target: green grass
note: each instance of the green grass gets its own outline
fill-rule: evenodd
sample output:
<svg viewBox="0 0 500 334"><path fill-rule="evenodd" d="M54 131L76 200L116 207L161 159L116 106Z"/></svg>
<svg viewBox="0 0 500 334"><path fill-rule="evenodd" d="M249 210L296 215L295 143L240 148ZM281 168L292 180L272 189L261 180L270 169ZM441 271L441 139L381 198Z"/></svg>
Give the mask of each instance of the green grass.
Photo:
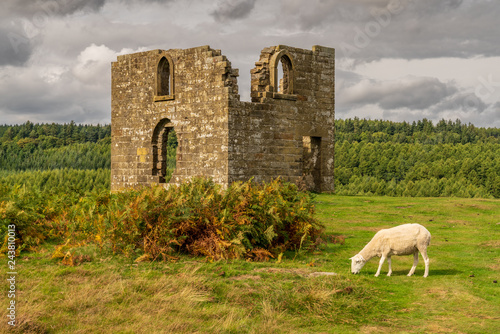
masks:
<svg viewBox="0 0 500 334"><path fill-rule="evenodd" d="M500 200L437 198L348 197L319 194L316 198L317 217L327 226L327 236L344 236L345 243L328 243L321 252L300 254L287 252L281 261L251 262L240 260L211 262L199 257L180 256L177 262L146 262L134 263L132 258L101 253L89 246L85 252L92 260L73 267L67 267L50 258L56 245L47 243L36 253L22 253L17 260L17 333L496 333L500 323L500 283L492 283L500 280ZM393 257L393 277L387 277L387 263L378 279L374 277L378 262L375 258L367 263L359 275L351 275L349 258L363 248L377 230L404 223L421 223L432 233L432 240L428 252L431 260L429 278L423 278L423 263L422 259L413 277L406 276L412 265L412 257ZM0 333L8 327L4 311L8 302L5 292L0 296L1 314ZM315 272L337 272L337 276L311 276ZM7 269L7 258L0 258L3 267Z"/></svg>

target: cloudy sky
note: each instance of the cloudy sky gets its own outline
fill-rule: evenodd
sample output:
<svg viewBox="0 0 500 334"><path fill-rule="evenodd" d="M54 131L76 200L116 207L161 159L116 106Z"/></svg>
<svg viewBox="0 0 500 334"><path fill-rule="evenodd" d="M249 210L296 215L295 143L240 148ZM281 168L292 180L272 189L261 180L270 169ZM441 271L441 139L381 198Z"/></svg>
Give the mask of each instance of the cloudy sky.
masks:
<svg viewBox="0 0 500 334"><path fill-rule="evenodd" d="M354 117L400 121L456 119L479 126L500 127L500 4L495 0L163 0L2 0L0 7L0 124L22 123L26 121L45 122L110 123L110 64L118 55L152 49L186 48L203 45L222 50L234 67L240 69L239 86L242 100L249 100L250 70L258 59L261 49L267 46L282 44L310 49L314 44L336 48L336 118Z"/></svg>

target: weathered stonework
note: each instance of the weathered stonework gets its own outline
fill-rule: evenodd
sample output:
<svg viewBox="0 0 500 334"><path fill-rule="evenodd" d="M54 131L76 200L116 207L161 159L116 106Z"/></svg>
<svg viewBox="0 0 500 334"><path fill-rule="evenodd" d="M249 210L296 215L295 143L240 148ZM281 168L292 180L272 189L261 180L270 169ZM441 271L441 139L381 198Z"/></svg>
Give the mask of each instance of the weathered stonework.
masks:
<svg viewBox="0 0 500 334"><path fill-rule="evenodd" d="M318 46L308 50L279 45L263 49L255 68L251 72L251 102L240 102L237 83L238 72L220 51L206 46L189 49L156 50L119 56L112 66L112 157L111 174L113 191L154 183L162 183L165 164L165 142L169 131L174 128L178 137L177 164L170 183L179 183L194 176L206 176L226 186L235 181L242 180L268 181L278 177L291 182L303 182L314 191L329 192L334 191L334 64L334 49ZM278 64L282 64L284 78L278 79Z"/></svg>

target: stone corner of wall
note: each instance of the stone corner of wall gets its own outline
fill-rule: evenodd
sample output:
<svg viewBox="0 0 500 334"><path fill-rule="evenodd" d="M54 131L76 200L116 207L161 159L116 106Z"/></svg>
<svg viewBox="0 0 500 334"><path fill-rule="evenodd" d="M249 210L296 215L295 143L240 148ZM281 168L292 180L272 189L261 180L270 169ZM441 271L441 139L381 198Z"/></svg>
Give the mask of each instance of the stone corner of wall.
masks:
<svg viewBox="0 0 500 334"><path fill-rule="evenodd" d="M323 52L321 53L335 54L335 50L334 48L317 45L315 45L312 47L312 51L315 53L318 53Z"/></svg>

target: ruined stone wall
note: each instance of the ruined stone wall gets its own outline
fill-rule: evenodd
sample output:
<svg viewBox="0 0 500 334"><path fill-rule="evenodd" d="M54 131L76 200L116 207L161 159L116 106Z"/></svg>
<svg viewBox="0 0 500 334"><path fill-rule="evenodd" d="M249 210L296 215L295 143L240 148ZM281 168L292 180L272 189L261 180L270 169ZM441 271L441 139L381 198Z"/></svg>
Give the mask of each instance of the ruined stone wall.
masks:
<svg viewBox="0 0 500 334"><path fill-rule="evenodd" d="M120 56L112 65L112 159L111 174L113 191L153 183L161 183L159 153L163 134L174 128L178 136L177 166L170 183L178 183L193 176L207 176L226 186L232 182L254 177L257 182L279 177L292 182L305 182L310 189L318 191L333 191L334 117L334 49L317 46L310 50L281 46L265 48L252 72L252 102L240 102L237 83L238 72L220 51L205 46L186 50L156 50ZM282 63L285 74L281 80L277 79L277 62ZM171 73L159 73L159 68L167 68Z"/></svg>
<svg viewBox="0 0 500 334"><path fill-rule="evenodd" d="M311 51L285 46L277 46L264 49L258 62L252 72L252 103L238 102L232 98L229 119L229 182L248 179L253 176L256 181L267 181L273 178L280 177L291 182L305 182L309 189L324 192L334 191L333 173L334 169L334 105L335 101L334 86L334 49L315 46ZM274 85L274 56L281 53L291 59L293 74L283 80L288 81L288 86L293 86L292 90L279 93Z"/></svg>
<svg viewBox="0 0 500 334"><path fill-rule="evenodd" d="M153 139L156 130L161 131L160 127L171 126L176 130L179 145L177 151L177 167L170 182L177 183L194 176L201 175L213 178L216 182L227 185L228 153L228 95L237 93L236 76L239 74L231 69L231 65L219 50L212 50L207 46L184 50L156 50L120 56L112 65L112 157L111 164L112 190L116 190L160 182L158 175L153 175L154 164ZM164 56L170 58L173 66L170 96L158 96L156 91L157 81L156 73L159 61Z"/></svg>

